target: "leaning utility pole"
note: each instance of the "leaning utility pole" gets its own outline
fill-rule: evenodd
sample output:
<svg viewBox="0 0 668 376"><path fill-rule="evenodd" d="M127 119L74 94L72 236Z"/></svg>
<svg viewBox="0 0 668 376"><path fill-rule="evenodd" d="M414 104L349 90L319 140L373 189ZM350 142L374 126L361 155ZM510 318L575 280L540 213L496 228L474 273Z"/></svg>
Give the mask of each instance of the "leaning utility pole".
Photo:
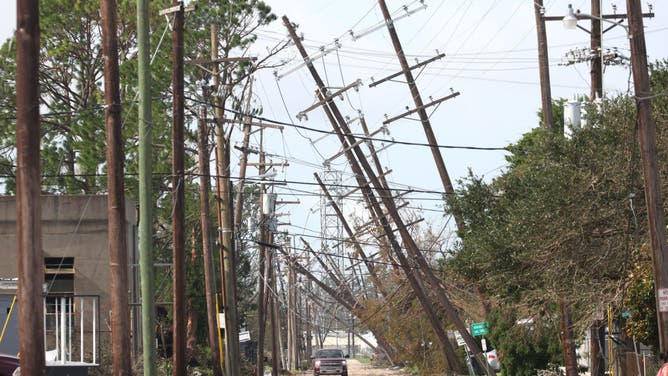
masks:
<svg viewBox="0 0 668 376"><path fill-rule="evenodd" d="M253 89L253 78L250 76L248 86L249 84L248 91L246 95L246 105L244 117L242 121L243 127L243 139L241 149L242 154L240 158L239 167L239 179L237 185L237 189L234 202L234 210L233 214L234 222L234 231L238 232L241 228L243 201L243 194L246 176L246 172L248 163L249 145L251 129L251 123L252 119L250 115L250 107Z"/></svg>
<svg viewBox="0 0 668 376"><path fill-rule="evenodd" d="M534 0L534 10L536 22L536 27L538 42L539 68L541 91L541 95L543 118L543 127L553 132L555 131L555 126L552 108L551 87L550 81L549 66L548 50L545 21L543 17L544 11L543 0Z"/></svg>
<svg viewBox="0 0 668 376"><path fill-rule="evenodd" d="M45 375L43 292L44 272L41 226L40 169L40 141L42 137L40 133L39 94L39 56L40 42L39 19L39 0L17 0L17 28L16 32L17 52L16 76L17 132L17 237L18 289L17 294L19 311L18 328L21 372L26 375Z"/></svg>
<svg viewBox="0 0 668 376"><path fill-rule="evenodd" d="M130 339L130 318L128 296L128 267L126 223L125 217L124 174L124 159L122 129L118 56L116 0L101 0L102 34L104 60L105 98L106 149L108 193L108 222L110 282L111 318L111 337L114 350L112 354L113 372L114 376L132 375L132 361Z"/></svg>
<svg viewBox="0 0 668 376"><path fill-rule="evenodd" d="M390 199L383 200L383 195L388 194L387 190L381 187L380 181L374 174L359 147L348 147L348 143L353 144L352 140L346 141L344 134L352 135L335 104L330 100L323 108L328 118L341 142L353 172L356 177L359 187L362 187L363 195L368 207L378 220L401 266L410 285L423 308L440 343L443 354L449 368L453 371L458 372L460 367L459 361L438 317L433 302L429 298L422 282L419 278L418 268L411 263L404 253L385 214L396 215L393 219L398 228L405 228ZM383 202L387 209L387 213L384 213L370 186L369 181L364 178L364 173L361 164L380 195ZM322 81L312 65L307 65L316 79L320 90L323 90ZM409 235L404 232L401 237L406 236L406 240L411 240ZM302 44L297 44L298 48L303 51ZM318 91L318 99L322 100L322 96ZM290 34L295 38L296 34ZM355 159L356 155L360 162ZM472 341L472 346L476 345Z"/></svg>
<svg viewBox="0 0 668 376"><path fill-rule="evenodd" d="M390 242L414 291L420 300L425 311L432 310L431 303L417 278L413 274L416 269L427 279L448 317L462 334L466 343L483 365L486 359L479 346L470 334L446 294L440 280L433 273L407 229L392 199L382 185L372 169L359 145L355 145L357 141L352 134L343 116L327 91L323 82L311 61L294 29L288 18L284 16L283 21L315 81L318 87L318 101L327 104L323 107L340 140L360 186L365 191L365 195L374 200L370 206L376 213ZM441 341L442 349L450 366L455 370L460 367L458 359L454 356L451 343L440 332L442 328L436 317L428 315L432 322L432 326ZM371 186L378 191L381 200L391 218L399 231L407 252L411 259L417 262L418 268L414 267L403 252L384 213L375 198ZM365 172L372 185L369 185L364 177ZM496 373L488 368L487 373L491 376Z"/></svg>
<svg viewBox="0 0 668 376"><path fill-rule="evenodd" d="M368 270L370 279L379 293L383 297L383 301L387 296L386 287L378 276L376 272L374 264L368 258L364 250L356 239L356 236L352 229L348 223L343 212L337 203L333 199L329 191L317 173L313 174L321 190L324 194L329 204L337 215L356 252L362 259Z"/></svg>
<svg viewBox="0 0 668 376"><path fill-rule="evenodd" d="M640 0L626 0L627 6L633 77L636 103L637 103L639 141L643 165L645 199L647 207L650 244L653 261L658 330L660 349L660 353L664 359L668 354L668 250L666 244L666 228L657 157L656 136L656 127L652 116L651 95L647 65L647 57Z"/></svg>
<svg viewBox="0 0 668 376"><path fill-rule="evenodd" d="M432 129L426 109L429 105L424 104L414 79L411 69L408 63L399 39L390 14L384 0L377 0L384 18L403 73L406 79L416 107L415 108L419 117L433 156L440 177L446 194L446 201L450 201L455 192L436 139ZM460 231L465 230L463 222L459 216L455 216L454 218Z"/></svg>
<svg viewBox="0 0 668 376"><path fill-rule="evenodd" d="M184 16L183 1L173 0L174 10L174 16L172 46L172 67L173 114L172 137L172 205L173 237L173 342L172 346L173 376L185 376L187 368L186 349L186 293L185 220L184 131Z"/></svg>
<svg viewBox="0 0 668 376"><path fill-rule="evenodd" d="M140 214L138 234L139 240L142 325L143 365L144 376L153 376L157 375L156 358L156 350L154 337L155 321L152 240L152 205L153 207L151 177L152 173L151 152L152 139L151 90L150 61L150 52L149 45L150 41L148 0L137 0L137 34L138 58L139 130L139 210Z"/></svg>

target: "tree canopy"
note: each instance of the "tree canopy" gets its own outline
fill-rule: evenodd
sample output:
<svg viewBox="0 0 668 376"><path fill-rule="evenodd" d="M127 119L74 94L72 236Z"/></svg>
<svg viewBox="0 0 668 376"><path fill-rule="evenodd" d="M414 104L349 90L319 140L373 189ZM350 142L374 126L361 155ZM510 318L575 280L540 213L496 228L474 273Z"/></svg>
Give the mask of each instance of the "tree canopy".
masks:
<svg viewBox="0 0 668 376"><path fill-rule="evenodd" d="M489 181L471 174L463 180L447 210L463 218L466 227L459 234L462 240L447 263L456 273L480 288L482 292L498 304L509 307L521 317L544 317L545 312L553 312L554 302L564 299L572 305L575 324L581 329L589 325L595 314L601 314L609 304L619 313L626 310L633 300L624 300L630 296L647 293L646 286L633 280L642 273L633 273L638 264L638 256L647 261L647 229L641 164L637 136L637 118L634 96L623 95L587 106L586 127L574 129L570 138L537 128L509 147L508 165L501 175ZM668 133L665 128L667 98L661 95L653 100L660 160L664 160L668 151ZM651 69L652 92L664 94L668 79L665 62L656 62ZM664 193L668 187L668 177L662 163L661 184ZM555 107L563 106L563 101L556 101Z"/></svg>

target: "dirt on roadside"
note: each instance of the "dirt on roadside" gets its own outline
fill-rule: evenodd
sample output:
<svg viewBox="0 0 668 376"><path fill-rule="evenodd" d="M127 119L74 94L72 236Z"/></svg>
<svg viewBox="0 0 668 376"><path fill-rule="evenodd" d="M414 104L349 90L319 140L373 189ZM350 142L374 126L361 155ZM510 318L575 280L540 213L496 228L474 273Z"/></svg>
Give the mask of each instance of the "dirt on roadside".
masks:
<svg viewBox="0 0 668 376"><path fill-rule="evenodd" d="M371 364L361 362L355 359L347 359L348 369L348 376L404 376L408 374L398 369L387 368L387 366L375 366ZM313 371L311 370L306 371L294 374L297 376L313 376Z"/></svg>

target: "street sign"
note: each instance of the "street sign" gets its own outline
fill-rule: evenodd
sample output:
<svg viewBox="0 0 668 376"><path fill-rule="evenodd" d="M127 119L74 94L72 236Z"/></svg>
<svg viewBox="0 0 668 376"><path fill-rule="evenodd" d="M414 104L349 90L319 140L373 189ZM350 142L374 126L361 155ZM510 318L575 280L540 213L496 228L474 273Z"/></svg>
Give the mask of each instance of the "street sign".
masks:
<svg viewBox="0 0 668 376"><path fill-rule="evenodd" d="M475 323L471 325L471 334L474 336L480 336L484 335L488 333L489 325L489 323L485 322L481 322L479 323Z"/></svg>
<svg viewBox="0 0 668 376"><path fill-rule="evenodd" d="M467 345L465 343L465 341L462 336L458 331L455 331L455 336L457 343L459 347Z"/></svg>

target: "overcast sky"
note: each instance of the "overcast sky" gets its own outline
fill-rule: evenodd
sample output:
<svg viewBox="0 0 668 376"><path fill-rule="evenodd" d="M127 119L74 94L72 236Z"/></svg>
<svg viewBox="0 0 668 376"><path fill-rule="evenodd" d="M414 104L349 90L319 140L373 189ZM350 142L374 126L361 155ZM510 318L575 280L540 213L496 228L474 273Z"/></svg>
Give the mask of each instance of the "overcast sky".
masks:
<svg viewBox="0 0 668 376"><path fill-rule="evenodd" d="M417 83L425 102L459 91L461 95L430 110L432 126L439 144L454 146L501 147L518 140L521 135L537 126L540 95L533 2L526 0L450 0L446 1L425 1L427 7L397 21L395 25L410 64L425 60L441 52L447 54L444 58L431 64L418 75ZM392 117L414 107L407 85L401 82L387 82L375 88L367 87L371 82L398 71L399 66L386 29L382 28L354 41L350 34L358 35L380 23L383 17L375 0L266 0L279 18L272 27L259 33L259 46L270 45L288 37L280 18L284 14L298 25L310 54L333 48L337 39L340 47L314 62L322 77L331 87L341 87L360 79L363 85L336 103L353 120L361 110L371 131L378 130L386 116ZM291 166L278 170L278 179L305 183L288 185L292 190L281 188L279 200L300 200L301 205L280 209L292 213L290 233L313 235L319 228L318 196L312 173L322 171L323 161L339 151L334 135L321 140L322 133L288 127L283 132L269 131L265 134L266 148L277 162L287 160ZM313 79L304 67L290 73L290 68L300 61L296 60L275 72L281 79L277 80L273 71L258 74L254 98L263 108L265 117L314 129L331 130L321 110L311 111L307 120L299 121L295 115L315 102ZM553 97L573 98L589 92L589 67L585 63L567 66L560 65L567 51L588 46L588 34L580 30L564 30L560 22L547 22L547 29ZM387 178L398 186L443 192L429 148L420 146L392 145L380 153L382 164L393 172ZM453 181L467 175L467 169L491 179L505 167L504 152L454 149L442 149L444 158ZM647 48L650 61L668 58L668 4L664 1L654 1L655 18L645 20ZM424 144L426 138L419 123L406 118L388 125L389 134L381 133L376 137ZM631 87L629 67L611 66L605 69L604 88L608 96L626 92ZM420 193L411 196L411 204L429 209L424 214L437 228L445 222L438 211L440 195ZM629 56L628 42L624 29L618 27L603 35L603 48L617 47L622 54ZM0 37L9 37L15 26L15 1L4 0L5 9L0 16ZM388 0L388 7L396 18L404 14L403 5L413 11L421 7L420 2ZM562 15L566 13L568 1L545 0L546 15ZM349 171L340 157L332 163L332 168L344 171L344 184L354 184ZM590 0L577 0L572 5L587 14L590 10ZM613 2L603 0L603 13L614 13ZM282 59L296 58L296 49L292 45ZM617 1L617 13L625 13L625 1ZM359 124L352 123L353 131L359 131ZM352 200L347 207L352 210Z"/></svg>

